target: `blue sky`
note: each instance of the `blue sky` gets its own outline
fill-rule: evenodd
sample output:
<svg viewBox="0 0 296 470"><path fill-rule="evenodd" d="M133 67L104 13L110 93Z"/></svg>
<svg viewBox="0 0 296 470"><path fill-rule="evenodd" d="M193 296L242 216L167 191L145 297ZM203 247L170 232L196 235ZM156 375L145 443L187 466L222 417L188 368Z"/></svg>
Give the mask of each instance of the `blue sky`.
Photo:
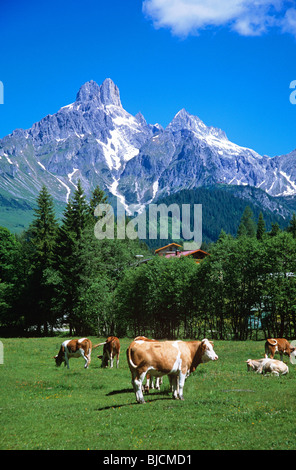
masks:
<svg viewBox="0 0 296 470"><path fill-rule="evenodd" d="M296 148L296 106L290 103L290 83L296 79L296 9L294 1L278 0L138 0L53 0L49 1L23 0L1 0L0 7L0 79L4 85L4 104L0 104L0 138L18 128L28 128L45 116L57 112L59 108L74 101L78 90L82 84L91 79L100 84L109 76L119 87L123 107L133 115L140 111L149 123L159 123L165 127L182 107L202 119L206 124L222 128L233 142L271 156L287 153Z"/></svg>

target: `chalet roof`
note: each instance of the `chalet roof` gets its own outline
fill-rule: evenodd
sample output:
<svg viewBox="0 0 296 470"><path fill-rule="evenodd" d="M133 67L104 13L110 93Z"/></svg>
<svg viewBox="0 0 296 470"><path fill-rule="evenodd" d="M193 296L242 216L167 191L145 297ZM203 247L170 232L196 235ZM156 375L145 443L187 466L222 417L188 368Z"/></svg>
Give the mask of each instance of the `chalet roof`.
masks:
<svg viewBox="0 0 296 470"><path fill-rule="evenodd" d="M166 258L175 257L187 256L192 255L196 253L200 253L206 255L206 256L210 254L200 249L197 250L194 250L180 251L176 254L175 252L169 253L168 252L165 256Z"/></svg>
<svg viewBox="0 0 296 470"><path fill-rule="evenodd" d="M182 246L176 243L171 243L167 245L159 248L155 250L155 254L156 253L160 251L168 248L174 246L180 248L182 248Z"/></svg>

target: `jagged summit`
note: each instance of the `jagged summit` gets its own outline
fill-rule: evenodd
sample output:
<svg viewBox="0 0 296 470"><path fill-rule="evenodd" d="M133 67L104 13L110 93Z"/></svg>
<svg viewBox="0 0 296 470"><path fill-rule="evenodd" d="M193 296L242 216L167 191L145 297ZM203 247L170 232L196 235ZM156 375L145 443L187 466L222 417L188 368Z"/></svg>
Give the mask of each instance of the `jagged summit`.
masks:
<svg viewBox="0 0 296 470"><path fill-rule="evenodd" d="M106 78L108 79L105 79L100 88L100 92L101 102L105 105L113 105L121 107L122 106L121 104L119 90L118 88L110 78Z"/></svg>
<svg viewBox="0 0 296 470"><path fill-rule="evenodd" d="M0 140L0 196L10 194L14 197L34 201L42 183L47 186L56 201L66 202L80 179L88 196L97 184L109 194L118 198L125 207L136 206L140 208L162 196L179 191L222 182L226 184L255 186L273 196L292 196L296 194L296 176L295 153L285 156L271 158L259 155L254 151L229 141L221 129L208 126L200 119L183 108L175 116L169 125L164 129L158 124L148 124L140 112L133 116L122 107L118 86L109 77L100 85L91 79L81 86L74 102L63 107L55 114L46 116L27 130L20 129Z"/></svg>
<svg viewBox="0 0 296 470"><path fill-rule="evenodd" d="M76 97L76 101L80 101L82 102L95 100L96 101L100 100L100 87L95 81L91 80L81 86L78 92Z"/></svg>
<svg viewBox="0 0 296 470"><path fill-rule="evenodd" d="M95 81L91 80L82 85L77 94L76 98L76 102L86 102L91 101L99 104L106 105L113 105L117 106L122 107L120 99L119 89L110 78L106 78L100 87Z"/></svg>

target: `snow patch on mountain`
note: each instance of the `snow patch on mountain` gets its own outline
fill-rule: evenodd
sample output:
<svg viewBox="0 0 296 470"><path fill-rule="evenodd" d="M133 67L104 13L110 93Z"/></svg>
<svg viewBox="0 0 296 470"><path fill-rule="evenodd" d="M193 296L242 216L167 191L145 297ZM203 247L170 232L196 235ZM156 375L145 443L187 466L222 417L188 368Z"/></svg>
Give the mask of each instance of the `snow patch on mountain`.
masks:
<svg viewBox="0 0 296 470"><path fill-rule="evenodd" d="M220 183L255 186L274 196L292 196L296 194L296 152L283 156L271 158L229 141L224 131L212 126L208 126L199 118L181 109L164 130L159 124L149 125L140 112L133 116L122 107L118 88L109 77L100 86L92 79L81 86L73 102L59 109L56 114L46 116L27 130L17 129L11 134L0 140L0 191L11 192L12 196L35 198L42 184L46 185L56 201L68 201L79 177L88 197L97 185L118 198L126 210L136 209L141 210L148 204L162 196L184 189Z"/></svg>

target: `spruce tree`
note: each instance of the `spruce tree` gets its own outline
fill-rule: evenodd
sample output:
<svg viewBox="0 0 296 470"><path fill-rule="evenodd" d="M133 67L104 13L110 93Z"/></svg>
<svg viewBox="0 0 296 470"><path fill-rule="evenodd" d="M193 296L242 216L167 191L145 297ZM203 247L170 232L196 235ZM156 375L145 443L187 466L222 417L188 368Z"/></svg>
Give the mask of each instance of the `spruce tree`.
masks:
<svg viewBox="0 0 296 470"><path fill-rule="evenodd" d="M37 198L37 207L35 210L34 218L28 230L28 237L30 246L29 257L30 267L27 286L27 293L28 309L26 317L29 324L37 325L37 331L40 335L43 324L44 334L48 334L48 324L52 325L53 321L51 308L52 304L54 285L53 276L53 263L56 244L56 238L58 225L55 216L53 200L45 186L43 186Z"/></svg>
<svg viewBox="0 0 296 470"><path fill-rule="evenodd" d="M33 221L30 227L31 235L32 236L31 240L34 246L35 252L35 259L42 267L44 269L51 266L55 247L57 228L57 221L55 217L54 204L53 200L45 186L43 186L37 198L37 207L34 212L35 212Z"/></svg>
<svg viewBox="0 0 296 470"><path fill-rule="evenodd" d="M253 218L253 213L250 207L248 206L247 205L242 216L238 230L237 235L237 237L245 236L250 237L255 237L256 235L256 226L255 222Z"/></svg>
<svg viewBox="0 0 296 470"><path fill-rule="evenodd" d="M265 233L266 232L266 228L262 212L261 211L258 218L257 229L256 235L257 239L262 241Z"/></svg>
<svg viewBox="0 0 296 470"><path fill-rule="evenodd" d="M287 229L288 232L292 234L293 238L296 238L296 215L294 212L292 218L290 221L289 225Z"/></svg>
<svg viewBox="0 0 296 470"><path fill-rule="evenodd" d="M278 235L281 231L279 224L277 222L275 223L271 223L271 231L268 233L270 237L273 237Z"/></svg>
<svg viewBox="0 0 296 470"><path fill-rule="evenodd" d="M96 208L99 204L106 204L108 203L108 199L103 190L100 189L97 185L93 192L89 204L89 210L91 215L94 216L94 212Z"/></svg>
<svg viewBox="0 0 296 470"><path fill-rule="evenodd" d="M77 316L77 307L80 301L80 294L83 289L84 271L86 261L83 256L83 247L88 243L86 232L90 221L89 214L89 209L80 180L79 179L76 189L72 198L70 198L65 209L61 226L58 232L58 246L56 260L56 268L59 273L61 281L60 285L58 306L59 310L63 312L63 320L68 321L70 328L70 334L75 333L80 334L80 322Z"/></svg>

